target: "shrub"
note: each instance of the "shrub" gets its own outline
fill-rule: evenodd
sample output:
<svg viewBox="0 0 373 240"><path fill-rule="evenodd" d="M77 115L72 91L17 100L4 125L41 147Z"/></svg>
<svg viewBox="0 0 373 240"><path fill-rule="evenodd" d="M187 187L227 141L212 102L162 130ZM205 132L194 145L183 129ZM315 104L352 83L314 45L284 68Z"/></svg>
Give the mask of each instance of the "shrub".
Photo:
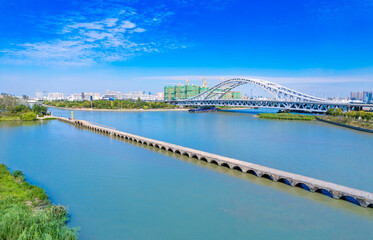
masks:
<svg viewBox="0 0 373 240"><path fill-rule="evenodd" d="M32 121L36 119L36 114L32 112L27 112L29 113L25 113L21 115L21 120L26 121Z"/></svg>
<svg viewBox="0 0 373 240"><path fill-rule="evenodd" d="M15 170L12 175L12 176L21 180L22 181L26 180L25 179L23 172L19 170Z"/></svg>

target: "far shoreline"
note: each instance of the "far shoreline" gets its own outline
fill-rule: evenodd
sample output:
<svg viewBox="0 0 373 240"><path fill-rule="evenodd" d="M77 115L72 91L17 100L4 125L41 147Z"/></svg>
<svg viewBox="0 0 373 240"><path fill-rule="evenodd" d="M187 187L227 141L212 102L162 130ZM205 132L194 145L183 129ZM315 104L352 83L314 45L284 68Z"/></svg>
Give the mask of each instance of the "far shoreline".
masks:
<svg viewBox="0 0 373 240"><path fill-rule="evenodd" d="M90 111L109 112L154 112L173 111L187 111L189 110L184 108L180 109L181 108L173 109L104 109L86 108L75 108L63 107L59 107L42 104L42 105L47 107L49 108L53 108L66 110L77 111Z"/></svg>

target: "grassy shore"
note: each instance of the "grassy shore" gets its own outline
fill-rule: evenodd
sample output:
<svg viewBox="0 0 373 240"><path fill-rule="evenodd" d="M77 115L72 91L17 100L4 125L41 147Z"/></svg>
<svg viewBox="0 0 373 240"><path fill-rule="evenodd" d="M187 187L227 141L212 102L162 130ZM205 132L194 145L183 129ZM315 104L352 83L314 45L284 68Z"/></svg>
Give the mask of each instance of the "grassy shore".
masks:
<svg viewBox="0 0 373 240"><path fill-rule="evenodd" d="M349 126L361 128L371 130L373 130L373 121L365 120L357 118L353 118L348 116L339 116L325 115L321 115L317 117L319 118L328 121L344 124Z"/></svg>
<svg viewBox="0 0 373 240"><path fill-rule="evenodd" d="M77 229L70 229L66 224L68 217L65 207L58 205L58 206L51 204L44 190L25 181L22 172L14 171L12 175L4 164L0 164L0 239L8 240L13 239L55 239L72 240L77 239Z"/></svg>
<svg viewBox="0 0 373 240"><path fill-rule="evenodd" d="M311 115L306 115L287 113L259 113L257 116L260 118L265 119L269 119L288 120L307 120L305 121L315 120L315 117Z"/></svg>
<svg viewBox="0 0 373 240"><path fill-rule="evenodd" d="M21 121L21 118L18 116L0 116L0 121Z"/></svg>

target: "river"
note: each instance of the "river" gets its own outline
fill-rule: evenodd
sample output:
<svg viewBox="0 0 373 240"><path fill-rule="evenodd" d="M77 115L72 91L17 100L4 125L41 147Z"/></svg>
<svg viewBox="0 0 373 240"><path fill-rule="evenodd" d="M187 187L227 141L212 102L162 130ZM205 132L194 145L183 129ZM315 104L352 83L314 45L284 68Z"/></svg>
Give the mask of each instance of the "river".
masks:
<svg viewBox="0 0 373 240"><path fill-rule="evenodd" d="M41 123L0 123L0 162L5 164L12 170L19 169L23 171L28 181L45 189L54 203L68 206L71 217L70 226L81 226L80 239L321 239L369 239L373 234L373 209L362 208L347 202L334 200L325 196L253 176L140 145L102 135L61 122L52 120ZM373 135L314 121L310 122L267 120L254 118L253 114L224 112L193 114L186 112L96 112L74 111L74 117L113 127L119 130L143 136L292 172L368 191L373 193ZM70 110L50 109L57 116L70 116Z"/></svg>

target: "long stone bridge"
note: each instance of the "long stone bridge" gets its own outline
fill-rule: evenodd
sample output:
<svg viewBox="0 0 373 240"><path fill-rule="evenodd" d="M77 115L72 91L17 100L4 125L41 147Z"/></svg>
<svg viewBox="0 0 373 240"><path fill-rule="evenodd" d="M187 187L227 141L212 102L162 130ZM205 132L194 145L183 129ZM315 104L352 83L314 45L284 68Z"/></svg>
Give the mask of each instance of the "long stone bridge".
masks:
<svg viewBox="0 0 373 240"><path fill-rule="evenodd" d="M167 151L204 161L224 167L255 175L255 176L269 179L275 182L281 182L293 187L299 187L309 191L323 194L333 198L349 201L363 207L368 207L373 208L373 195L372 193L328 182L296 174L267 167L222 156L181 146L147 138L117 130L113 128L93 123L84 120L70 119L61 117L57 117L58 120L98 132L140 143Z"/></svg>

